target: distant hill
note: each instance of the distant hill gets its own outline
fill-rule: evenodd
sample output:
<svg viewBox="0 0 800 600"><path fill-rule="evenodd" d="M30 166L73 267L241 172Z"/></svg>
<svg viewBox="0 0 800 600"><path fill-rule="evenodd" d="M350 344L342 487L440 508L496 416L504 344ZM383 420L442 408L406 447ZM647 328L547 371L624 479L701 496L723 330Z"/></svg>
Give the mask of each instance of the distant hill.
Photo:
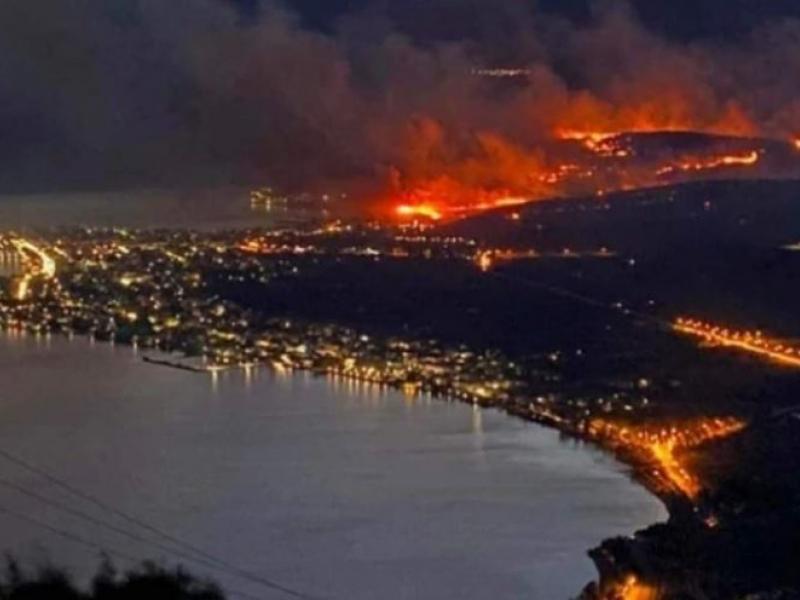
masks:
<svg viewBox="0 0 800 600"><path fill-rule="evenodd" d="M719 244L774 247L800 242L800 180L729 180L687 183L611 194L600 198L596 196L535 202L519 207L498 209L442 226L443 232L477 238L489 244L516 247L521 246L550 251L567 248L580 249L605 247L628 253L659 254L676 245L704 252L719 249Z"/></svg>

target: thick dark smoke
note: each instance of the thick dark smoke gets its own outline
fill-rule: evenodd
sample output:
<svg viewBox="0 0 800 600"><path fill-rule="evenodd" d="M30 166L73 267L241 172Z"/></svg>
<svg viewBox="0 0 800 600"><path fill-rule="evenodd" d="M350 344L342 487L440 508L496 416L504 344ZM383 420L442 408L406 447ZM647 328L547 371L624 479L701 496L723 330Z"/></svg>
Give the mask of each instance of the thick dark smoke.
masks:
<svg viewBox="0 0 800 600"><path fill-rule="evenodd" d="M577 22L534 10L524 0L425 0L362 2L322 28L309 26L289 9L274 2L250 2L246 13L221 0L4 0L0 5L0 189L57 189L69 187L122 187L271 181L299 189L334 182L382 182L448 176L469 185L522 187L526 173L546 161L548 140L564 130L693 129L788 138L800 130L800 23L789 20L773 21L727 44L718 40L683 43L652 33L618 2L595 4L590 17ZM477 75L475 70L498 67L526 69L522 77L500 78Z"/></svg>

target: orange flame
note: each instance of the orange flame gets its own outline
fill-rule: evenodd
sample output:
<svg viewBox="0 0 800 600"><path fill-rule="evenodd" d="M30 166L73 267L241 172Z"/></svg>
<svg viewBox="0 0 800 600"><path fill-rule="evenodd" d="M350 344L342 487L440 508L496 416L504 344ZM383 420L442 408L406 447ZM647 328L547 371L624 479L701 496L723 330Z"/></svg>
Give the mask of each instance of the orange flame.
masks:
<svg viewBox="0 0 800 600"><path fill-rule="evenodd" d="M686 161L660 168L656 172L657 175L663 175L676 172L685 172L709 170L725 167L740 166L754 166L760 159L760 152L755 150L750 152L738 155L730 155L716 156L694 161Z"/></svg>
<svg viewBox="0 0 800 600"><path fill-rule="evenodd" d="M434 206L429 204L420 204L416 205L402 204L396 207L395 211L398 216L402 218L416 218L423 217L435 221L442 219L442 214L440 210Z"/></svg>
<svg viewBox="0 0 800 600"><path fill-rule="evenodd" d="M623 100L618 103L606 102L589 94L579 93L567 99L565 103L553 109L554 113L552 130L558 139L581 139L601 136L612 137L621 133L681 132L690 131L712 134L738 136L750 136L758 133L758 128L742 107L734 101L723 106L701 107L702 101L692 95L692 91L681 87L668 80L648 81L643 79L635 83L636 89L626 91Z"/></svg>
<svg viewBox="0 0 800 600"><path fill-rule="evenodd" d="M431 118L415 118L405 128L390 186L393 210L401 217L426 216L437 220L466 216L478 212L546 198L567 195L586 195L660 184L667 178L678 181L705 176L703 172L726 168L741 169L759 164L766 151L761 147L737 145L733 153L710 147L665 158L664 154L639 152L634 141L622 134L690 132L741 137L758 133L758 129L738 104L707 105L690 90L681 89L665 78L655 82L651 90L643 83L619 102L604 102L588 94L575 94L558 103L538 104L520 118L519 135L504 135L494 131L462 131ZM536 132L524 143L526 132ZM793 143L800 149L800 136Z"/></svg>
<svg viewBox="0 0 800 600"><path fill-rule="evenodd" d="M629 575L613 592L613 596L622 600L657 600L659 596L658 591L653 587L641 582L635 575Z"/></svg>

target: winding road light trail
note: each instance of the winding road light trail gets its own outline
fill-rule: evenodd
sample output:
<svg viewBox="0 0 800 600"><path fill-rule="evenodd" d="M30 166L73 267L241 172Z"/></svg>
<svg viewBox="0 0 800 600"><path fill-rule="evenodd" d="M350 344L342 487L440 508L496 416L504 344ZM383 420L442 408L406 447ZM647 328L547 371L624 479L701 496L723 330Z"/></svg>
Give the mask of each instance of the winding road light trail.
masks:
<svg viewBox="0 0 800 600"><path fill-rule="evenodd" d="M53 279L56 274L56 265L55 260L51 257L42 249L32 242L24 238L11 238L10 242L19 254L24 257L26 253L33 254L39 261L38 265L29 269L20 279L16 293L16 298L21 301L26 299L29 293L32 279L37 276L41 276L47 279Z"/></svg>

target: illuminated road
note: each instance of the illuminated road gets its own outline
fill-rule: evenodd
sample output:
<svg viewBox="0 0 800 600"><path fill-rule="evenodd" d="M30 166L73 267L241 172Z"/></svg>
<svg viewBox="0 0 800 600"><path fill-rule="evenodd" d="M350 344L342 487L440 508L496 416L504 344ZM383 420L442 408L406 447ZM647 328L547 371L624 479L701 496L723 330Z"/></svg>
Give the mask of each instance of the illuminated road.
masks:
<svg viewBox="0 0 800 600"><path fill-rule="evenodd" d="M628 426L600 419L593 420L590 424L588 432L590 436L632 453L647 463L652 463L655 468L652 474L664 489L672 489L680 492L690 499L696 499L703 487L698 478L681 461L679 455L680 450L690 449L715 439L720 439L741 431L745 426L745 422L732 417L727 418L699 419L670 426L649 427L645 426Z"/></svg>
<svg viewBox="0 0 800 600"><path fill-rule="evenodd" d="M763 336L762 332L740 331L733 330L696 320L681 318L677 318L672 326L675 331L700 338L705 342L722 347L731 348L757 355L770 361L800 369L800 348L794 347Z"/></svg>
<svg viewBox="0 0 800 600"><path fill-rule="evenodd" d="M22 238L13 237L6 240L9 245L13 247L21 258L24 271L17 280L14 295L17 300L25 300L30 292L30 284L35 277L54 278L56 274L56 262L43 249L29 240ZM31 254L36 260L30 260Z"/></svg>
<svg viewBox="0 0 800 600"><path fill-rule="evenodd" d="M55 261L48 255L41 248L25 238L13 238L11 242L21 254L24 254L26 251L36 256L40 262L38 274L42 275L48 278L54 277L56 273L56 268Z"/></svg>

